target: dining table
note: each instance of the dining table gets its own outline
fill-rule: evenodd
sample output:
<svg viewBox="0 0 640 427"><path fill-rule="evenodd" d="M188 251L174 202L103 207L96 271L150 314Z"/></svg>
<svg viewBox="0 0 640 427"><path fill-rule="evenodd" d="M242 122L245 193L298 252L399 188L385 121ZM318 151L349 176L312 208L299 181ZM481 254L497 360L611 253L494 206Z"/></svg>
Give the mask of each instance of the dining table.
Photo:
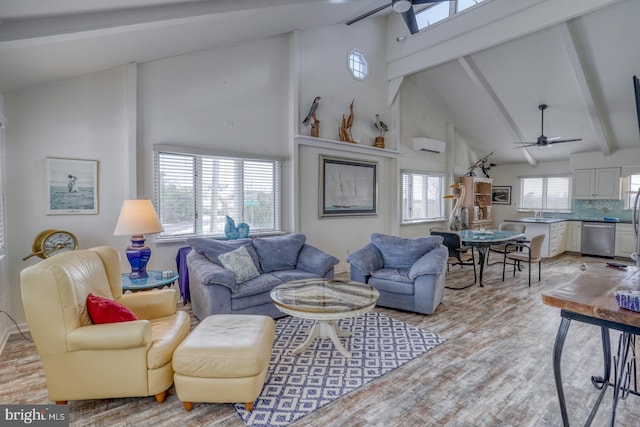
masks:
<svg viewBox="0 0 640 427"><path fill-rule="evenodd" d="M470 229L458 231L462 242L466 246L470 246L476 249L479 255L479 286L483 288L483 276L486 254L490 247L496 245L501 245L524 240L525 236L523 233L509 230L487 229L484 230Z"/></svg>

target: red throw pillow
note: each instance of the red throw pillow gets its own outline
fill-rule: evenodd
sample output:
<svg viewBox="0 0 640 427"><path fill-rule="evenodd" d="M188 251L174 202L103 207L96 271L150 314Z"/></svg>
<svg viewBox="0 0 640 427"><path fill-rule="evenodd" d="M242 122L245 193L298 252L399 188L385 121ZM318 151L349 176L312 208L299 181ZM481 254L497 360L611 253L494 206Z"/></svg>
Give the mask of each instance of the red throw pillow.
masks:
<svg viewBox="0 0 640 427"><path fill-rule="evenodd" d="M87 308L90 316L94 324L112 323L138 320L137 316L126 307L114 301L107 298L96 296L90 293L87 298Z"/></svg>

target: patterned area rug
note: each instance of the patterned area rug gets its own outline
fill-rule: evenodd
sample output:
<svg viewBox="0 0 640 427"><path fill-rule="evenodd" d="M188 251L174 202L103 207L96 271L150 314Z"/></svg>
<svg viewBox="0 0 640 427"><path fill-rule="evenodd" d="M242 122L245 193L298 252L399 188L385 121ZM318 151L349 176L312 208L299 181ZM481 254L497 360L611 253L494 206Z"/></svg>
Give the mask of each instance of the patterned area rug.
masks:
<svg viewBox="0 0 640 427"><path fill-rule="evenodd" d="M419 329L376 312L370 312L363 316L340 320L339 325L352 334L348 337L340 337L343 343L353 356L348 360L337 352L329 339L317 339L302 354L292 355L291 351L303 342L313 324L310 320L288 317L276 321L276 334L271 361L264 388L255 403L252 412L245 411L243 404L233 404L236 410L247 426L284 426L391 371L396 368L443 343L446 339L434 333Z"/></svg>

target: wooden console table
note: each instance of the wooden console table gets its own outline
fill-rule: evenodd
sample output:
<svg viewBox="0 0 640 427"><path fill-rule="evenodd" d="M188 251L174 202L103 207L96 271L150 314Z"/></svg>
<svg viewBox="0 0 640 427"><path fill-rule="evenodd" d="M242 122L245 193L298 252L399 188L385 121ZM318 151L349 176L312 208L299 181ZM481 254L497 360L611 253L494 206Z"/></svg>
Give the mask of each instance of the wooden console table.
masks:
<svg viewBox="0 0 640 427"><path fill-rule="evenodd" d="M609 385L613 387L613 400L610 418L610 426L615 425L615 416L618 400L630 393L638 395L635 379L635 335L640 335L640 313L619 308L613 292L617 290L640 290L640 269L631 266L624 269L607 267L603 261L602 265L592 266L570 282L556 289L542 293L542 299L545 304L561 309L561 321L556 338L553 354L553 367L556 386L564 426L569 426L569 423L561 376L561 357L564 343L571 321L574 320L600 326L604 359L604 373L602 377L592 377L592 384L601 391L585 425L590 425ZM621 332L614 362L614 377L610 383L612 357L609 335L610 328Z"/></svg>

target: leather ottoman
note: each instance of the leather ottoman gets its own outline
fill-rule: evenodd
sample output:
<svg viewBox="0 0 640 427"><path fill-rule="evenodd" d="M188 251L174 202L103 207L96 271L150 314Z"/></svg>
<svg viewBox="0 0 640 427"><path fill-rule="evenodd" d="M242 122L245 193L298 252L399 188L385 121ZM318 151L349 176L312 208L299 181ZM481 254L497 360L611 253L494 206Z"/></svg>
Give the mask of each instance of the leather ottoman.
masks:
<svg viewBox="0 0 640 427"><path fill-rule="evenodd" d="M174 381L177 394L187 411L191 410L193 402L226 403L234 403L243 402L247 411L251 411L254 402L263 387L269 365L275 333L275 322L271 317L259 315L222 314L207 316L175 350L173 357Z"/></svg>

